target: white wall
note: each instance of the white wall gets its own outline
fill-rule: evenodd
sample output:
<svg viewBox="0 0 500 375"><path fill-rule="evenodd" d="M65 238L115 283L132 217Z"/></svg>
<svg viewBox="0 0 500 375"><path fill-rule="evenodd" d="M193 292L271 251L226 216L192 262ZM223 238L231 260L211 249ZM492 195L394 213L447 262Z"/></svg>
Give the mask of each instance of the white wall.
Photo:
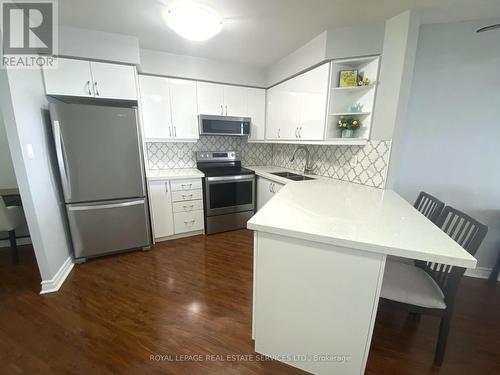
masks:
<svg viewBox="0 0 500 375"><path fill-rule="evenodd" d="M313 38L313 39L290 54L273 64L267 68L267 87L274 85L298 73L326 60L327 34L327 30Z"/></svg>
<svg viewBox="0 0 500 375"><path fill-rule="evenodd" d="M415 12L407 11L386 21L385 31L376 100L374 110L374 117L372 127L371 139L378 140L389 140L395 138L395 133L400 128L406 113L409 97L419 30L419 21ZM392 147L396 147L394 141Z"/></svg>
<svg viewBox="0 0 500 375"><path fill-rule="evenodd" d="M59 41L59 55L69 57L77 57L87 59L103 60L108 61L136 65L140 63L139 48L139 42L137 37L113 33L69 27L59 27L59 31L58 35Z"/></svg>
<svg viewBox="0 0 500 375"><path fill-rule="evenodd" d="M492 267L500 247L500 153L499 149L500 131L500 76L498 72L500 65L500 30L476 35L475 30L485 24L478 22L425 25L421 27L415 66L414 77L407 117L403 130L399 152L394 156L400 159L396 169L392 172L396 190L412 203L421 189L434 194L446 203L466 212L489 226L489 232L477 255L479 267Z"/></svg>
<svg viewBox="0 0 500 375"><path fill-rule="evenodd" d="M343 58L355 57L381 54L385 30L383 22L378 24L360 25L353 27L333 28L323 32L290 54L268 67L267 72L267 87L271 86L291 77L298 73L327 60Z"/></svg>
<svg viewBox="0 0 500 375"><path fill-rule="evenodd" d="M47 281L53 278L64 263L70 256L70 247L63 218L63 207L52 166L53 161L49 155L49 137L47 133L47 101L45 96L41 70L30 70L0 69L0 105L6 128L9 145L31 237L42 280ZM32 144L36 158L29 159L26 154L26 144Z"/></svg>
<svg viewBox="0 0 500 375"><path fill-rule="evenodd" d="M244 65L230 62L183 55L178 55L159 51L140 49L140 56L141 63L138 69L140 73L154 74L175 77L242 85L260 87L266 87L266 78L264 69Z"/></svg>
<svg viewBox="0 0 500 375"><path fill-rule="evenodd" d="M0 189L9 188L13 188L17 187L17 184L15 176L9 149L5 127L2 117L0 113Z"/></svg>
<svg viewBox="0 0 500 375"><path fill-rule="evenodd" d="M361 24L353 27L333 28L328 30L327 35L326 55L328 59L334 59L373 55L378 55L382 53L385 29L385 22L374 24Z"/></svg>

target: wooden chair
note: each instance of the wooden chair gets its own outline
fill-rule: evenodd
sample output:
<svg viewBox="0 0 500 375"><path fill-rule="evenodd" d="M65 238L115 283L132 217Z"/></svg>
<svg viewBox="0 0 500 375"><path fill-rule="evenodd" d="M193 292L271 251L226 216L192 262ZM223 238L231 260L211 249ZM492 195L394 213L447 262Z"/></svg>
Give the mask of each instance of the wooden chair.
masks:
<svg viewBox="0 0 500 375"><path fill-rule="evenodd" d="M435 365L440 366L443 361L455 296L460 281L465 272L465 268L416 260L414 265L387 260L381 292L381 303L385 306L406 310L415 315L426 314L440 316L441 320L434 360ZM487 232L488 228L469 216L447 205L438 217L436 224L447 234L472 255L476 253Z"/></svg>
<svg viewBox="0 0 500 375"><path fill-rule="evenodd" d="M18 206L6 206L2 197L0 197L0 232L8 232L12 256L13 263L17 264L19 260L18 259L18 254L16 238L16 230L24 224L25 220L24 213L22 207Z"/></svg>
<svg viewBox="0 0 500 375"><path fill-rule="evenodd" d="M419 193L419 194L414 204L414 207L435 224L437 219L441 213L444 207L444 203L435 197L423 191Z"/></svg>
<svg viewBox="0 0 500 375"><path fill-rule="evenodd" d="M496 283L498 279L500 272L500 253L499 251L496 263L490 275L489 280L492 283Z"/></svg>

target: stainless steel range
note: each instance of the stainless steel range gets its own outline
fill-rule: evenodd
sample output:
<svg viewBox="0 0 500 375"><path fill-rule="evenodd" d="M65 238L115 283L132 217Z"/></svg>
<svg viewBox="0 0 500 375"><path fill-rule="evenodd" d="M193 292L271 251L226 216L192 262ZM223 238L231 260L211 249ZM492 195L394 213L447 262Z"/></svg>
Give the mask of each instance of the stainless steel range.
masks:
<svg viewBox="0 0 500 375"><path fill-rule="evenodd" d="M254 171L241 167L240 154L234 151L224 152L196 152L197 168L205 174L203 181L205 228L205 232L209 234L238 229L246 227L246 223L255 214L255 175Z"/></svg>

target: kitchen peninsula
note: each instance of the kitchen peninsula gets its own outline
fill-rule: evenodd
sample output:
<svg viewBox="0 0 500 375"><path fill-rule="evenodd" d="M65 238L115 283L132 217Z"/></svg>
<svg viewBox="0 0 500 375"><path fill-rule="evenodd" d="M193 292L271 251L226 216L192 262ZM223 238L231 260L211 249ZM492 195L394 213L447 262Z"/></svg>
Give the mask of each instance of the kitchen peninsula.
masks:
<svg viewBox="0 0 500 375"><path fill-rule="evenodd" d="M383 190L342 181L322 179L287 183L248 223L248 228L254 230L254 279L253 334L256 351L315 374L363 374L366 366L384 271L386 259L389 255L475 269L477 260L392 190Z"/></svg>

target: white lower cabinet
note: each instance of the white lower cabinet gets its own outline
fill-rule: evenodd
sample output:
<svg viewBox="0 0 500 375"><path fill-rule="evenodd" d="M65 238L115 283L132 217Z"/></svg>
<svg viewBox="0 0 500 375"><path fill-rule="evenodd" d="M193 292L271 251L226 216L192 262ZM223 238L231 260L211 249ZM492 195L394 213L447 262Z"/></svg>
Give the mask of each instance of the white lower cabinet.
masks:
<svg viewBox="0 0 500 375"><path fill-rule="evenodd" d="M175 202L185 201L200 200L202 199L202 193L201 189L195 189L193 190L172 191L172 201Z"/></svg>
<svg viewBox="0 0 500 375"><path fill-rule="evenodd" d="M149 182L150 202L152 216L153 230L155 239L164 239L171 236L185 234L191 232L198 232L204 230L204 222L201 180L199 177L194 179L180 179Z"/></svg>
<svg viewBox="0 0 500 375"><path fill-rule="evenodd" d="M174 229L176 234L194 231L198 231L203 229L204 220L203 215L203 210L197 210L190 212L182 212L174 213Z"/></svg>
<svg viewBox="0 0 500 375"><path fill-rule="evenodd" d="M284 185L262 177L258 176L257 179L257 211L265 205Z"/></svg>
<svg viewBox="0 0 500 375"><path fill-rule="evenodd" d="M169 185L169 180L165 181L153 181L149 182L149 191L150 195L149 198L150 202L154 236L156 238L168 237L174 234L172 203Z"/></svg>

